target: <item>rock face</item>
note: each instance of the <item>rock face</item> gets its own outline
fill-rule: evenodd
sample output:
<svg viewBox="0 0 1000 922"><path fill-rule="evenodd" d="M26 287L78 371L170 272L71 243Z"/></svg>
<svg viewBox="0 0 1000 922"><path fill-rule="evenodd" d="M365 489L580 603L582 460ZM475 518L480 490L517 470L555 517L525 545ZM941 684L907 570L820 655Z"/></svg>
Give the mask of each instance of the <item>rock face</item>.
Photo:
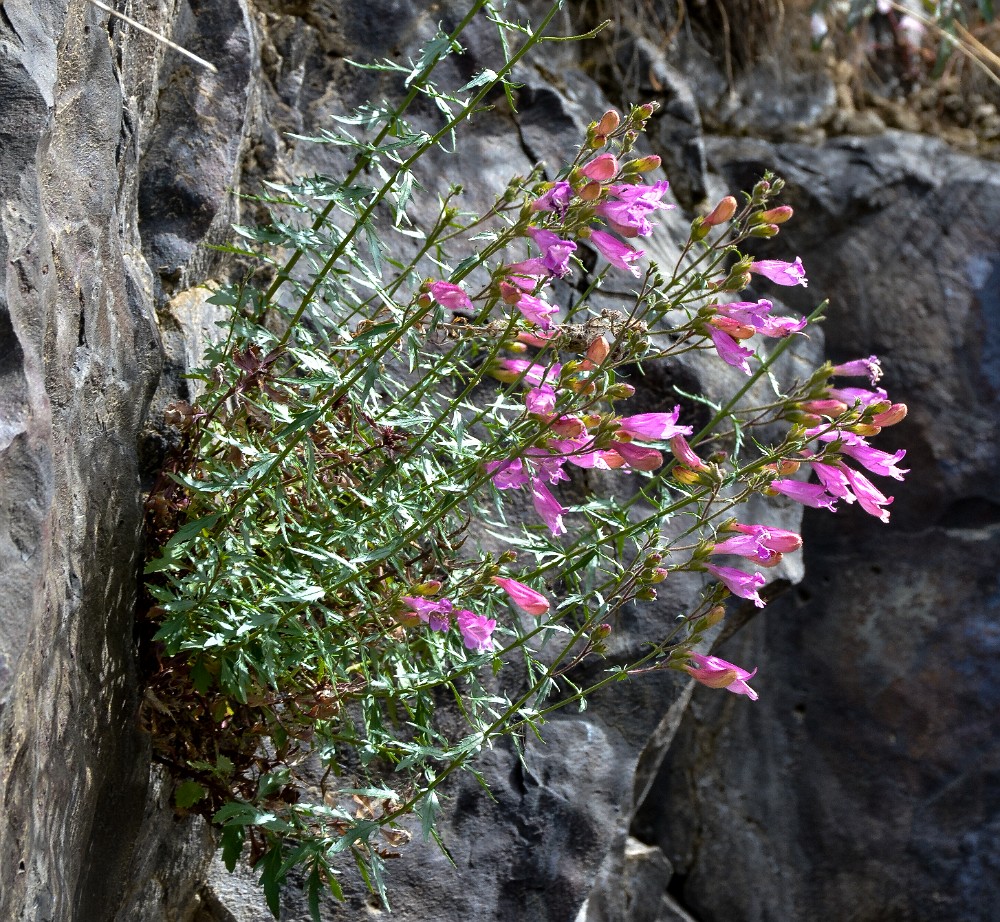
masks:
<svg viewBox="0 0 1000 922"><path fill-rule="evenodd" d="M594 697L589 711L551 719L544 744L529 739L523 760L501 745L482 760L495 801L469 779L452 787L442 831L454 865L433 845L411 844L391 869L395 916L404 920L710 920L724 918L983 919L997 889L996 693L997 397L1000 386L1000 247L989 231L1000 220L1000 185L990 168L918 137L896 135L813 148L703 138L696 100L679 72L638 41L664 108L649 141L671 162L688 205L710 188L743 188L768 166L787 176L799 219L779 239L806 260L812 284L799 308L832 297L827 343L836 360L876 351L885 358L889 391L913 409L896 436L913 470L887 529L856 515L806 518L806 581L729 639L722 655L761 666L759 703L697 689L667 674L618 685ZM205 826L172 816L165 780L150 773L149 748L137 724L139 694L132 635L142 553L140 476L156 438L141 436L150 404L173 394L213 316L191 287L225 273L209 249L240 214L236 192L266 178L338 170L344 157L332 148L298 145L286 132L308 133L383 87L342 60L400 54L466 13L465 2L317 0L161 0L129 13L220 66L211 75L82 0L5 0L0 13L0 514L0 919L63 922L223 922L267 918L257 892L213 865ZM465 204L484 205L509 177L543 158L551 169L608 102L603 90L578 69L575 47L562 45L521 73L520 115L482 115L457 163L443 159L437 181L477 176ZM680 578L658 605L623 613L613 657L698 594L700 583ZM650 367L645 411L674 404L673 388L718 387L698 366ZM347 903L323 907L327 918L367 918L378 910L360 884L347 880ZM459 67L496 65L495 32L482 26L466 35L471 54ZM669 255L688 218L679 210L666 219L657 256ZM306 920L305 904L292 886L282 918ZM549 4L520 4L536 22Z"/></svg>
<svg viewBox="0 0 1000 922"><path fill-rule="evenodd" d="M832 299L826 333L830 356L841 361L872 350L883 357L889 394L912 407L907 421L883 435L887 448L907 447L910 472L886 527L851 509L836 515L806 513L804 537L807 578L796 591L775 602L726 647L734 660L759 665L760 706L740 710L733 701L697 693L633 833L664 850L676 873L672 889L700 920L828 917L855 920L987 920L1000 894L1000 814L997 677L997 555L1000 550L997 343L1000 315L1000 246L992 229L1000 218L1000 183L992 166L949 152L940 142L893 133L878 139L836 142L819 149L719 140L708 145L713 164L735 184L768 165L788 179L797 217L785 244L809 267L809 296Z"/></svg>

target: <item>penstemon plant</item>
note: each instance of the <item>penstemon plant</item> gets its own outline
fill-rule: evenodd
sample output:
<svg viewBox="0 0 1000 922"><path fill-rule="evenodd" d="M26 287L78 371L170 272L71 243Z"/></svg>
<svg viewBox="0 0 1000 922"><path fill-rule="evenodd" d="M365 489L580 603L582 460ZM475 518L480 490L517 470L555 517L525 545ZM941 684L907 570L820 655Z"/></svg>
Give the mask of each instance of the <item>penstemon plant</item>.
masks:
<svg viewBox="0 0 1000 922"><path fill-rule="evenodd" d="M768 175L739 201L730 195L694 223L674 267L642 266L635 240L654 233L656 214L669 208L667 181L645 182L660 160L634 152L653 105L601 115L556 180L516 176L484 215L465 215L452 188L425 227L411 221L412 202L422 194L415 168L500 86L509 92L513 66L543 37L558 2L535 30L505 22L494 4L480 0L452 33L436 35L412 68L367 64L401 76L408 93L397 106L366 107L342 121L352 128L310 139L353 149L356 164L342 182L323 177L271 188L272 226L238 229L250 246L232 249L274 268L269 286L242 283L219 290L210 299L232 311L225 337L207 350L197 405L175 403L167 418L183 434L148 500L152 554L147 567L156 657L144 708L158 757L177 777L176 804L212 819L229 868L246 848L276 915L281 884L292 867L302 867L314 918L325 887L339 898L341 861L353 859L369 886L385 900L384 862L410 837L403 820L417 813L425 835L434 836L441 784L497 738L541 731L547 715L614 681L661 668L685 672L701 683L756 699L749 670L696 651L731 593L763 607L761 571L802 546L797 533L741 519L739 511L752 496L784 496L816 508L852 501L884 521L890 500L848 462L901 480L900 458L872 448L866 439L906 415L882 390L833 386L834 375L879 375L874 356L778 384L774 362L818 318L775 317L769 300L737 301L755 274L784 286L807 284L801 261L752 260L739 249L747 240L773 238L793 212L776 202L783 183ZM717 357L747 378L724 402L704 400L712 416L697 432L681 418L680 404L668 412L628 413L636 365L698 351ZM580 685L573 668L602 653L621 607L655 601L657 584L680 570L707 574L700 604L646 640L641 654ZM460 51L458 38L478 14L489 17L502 37L505 64L448 95L429 79L440 59ZM621 485L565 506L561 494L573 468L596 469ZM631 279L634 292L621 311L591 308L606 278ZM433 134L409 123L406 110L420 96L432 97L445 123ZM557 279L573 285L578 296L567 306L551 296ZM604 257L601 271L587 271L579 258L585 246ZM520 495L538 518L517 524Z"/></svg>

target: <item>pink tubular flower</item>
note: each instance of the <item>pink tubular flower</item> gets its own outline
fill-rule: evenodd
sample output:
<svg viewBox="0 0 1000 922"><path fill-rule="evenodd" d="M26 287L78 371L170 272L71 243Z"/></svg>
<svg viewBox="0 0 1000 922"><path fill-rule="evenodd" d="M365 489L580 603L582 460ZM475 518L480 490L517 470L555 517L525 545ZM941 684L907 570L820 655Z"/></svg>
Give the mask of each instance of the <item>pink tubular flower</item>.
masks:
<svg viewBox="0 0 1000 922"><path fill-rule="evenodd" d="M836 498L842 498L851 505L855 500L849 482L840 465L813 461L812 467L824 489L828 494Z"/></svg>
<svg viewBox="0 0 1000 922"><path fill-rule="evenodd" d="M837 498L829 494L822 485L809 483L798 480L780 479L770 482L770 489L795 501L813 508L825 508L835 512Z"/></svg>
<svg viewBox="0 0 1000 922"><path fill-rule="evenodd" d="M617 173L619 169L619 163L612 154L606 153L596 157L583 166L580 171L585 176L592 180L599 182L604 182L614 177Z"/></svg>
<svg viewBox="0 0 1000 922"><path fill-rule="evenodd" d="M550 604L545 596L528 586L514 579L499 577L493 577L492 582L504 590L516 606L532 616L540 617L550 610Z"/></svg>
<svg viewBox="0 0 1000 922"><path fill-rule="evenodd" d="M832 368L831 374L839 376L868 376L873 387L882 376L880 361L877 356L873 355L866 358L858 359L837 365Z"/></svg>
<svg viewBox="0 0 1000 922"><path fill-rule="evenodd" d="M473 305L468 295L460 286L446 281L438 280L430 286L429 290L434 299L443 306L451 310L473 310Z"/></svg>
<svg viewBox="0 0 1000 922"><path fill-rule="evenodd" d="M547 332L537 331L522 331L518 333L516 338L518 342L538 348L544 348L553 337L557 335L556 331Z"/></svg>
<svg viewBox="0 0 1000 922"><path fill-rule="evenodd" d="M887 497L878 490L865 476L841 463L839 465L847 479L861 508L884 523L888 523L891 514L883 507L893 503L893 497Z"/></svg>
<svg viewBox="0 0 1000 922"><path fill-rule="evenodd" d="M522 294L516 304L518 310L527 321L538 325L542 330L547 330L552 326L552 316L558 313L558 307L549 303L542 299L528 294Z"/></svg>
<svg viewBox="0 0 1000 922"><path fill-rule="evenodd" d="M710 554L729 554L743 557L766 567L776 566L781 561L783 554L767 547L754 536L742 534L725 540L713 546Z"/></svg>
<svg viewBox="0 0 1000 922"><path fill-rule="evenodd" d="M807 320L803 318L783 317L766 317L757 330L763 335L775 338L783 338L793 334L802 332L807 325Z"/></svg>
<svg viewBox="0 0 1000 922"><path fill-rule="evenodd" d="M499 282L499 291L504 302L515 306L523 294L530 294L534 292L539 283L537 278L524 275L508 275Z"/></svg>
<svg viewBox="0 0 1000 922"><path fill-rule="evenodd" d="M731 527L742 534L754 536L765 548L782 553L795 551L801 548L803 541L799 534L788 530L755 524L741 524L735 523Z"/></svg>
<svg viewBox="0 0 1000 922"><path fill-rule="evenodd" d="M695 471L709 471L708 466L693 450L685 438L683 434L676 434L670 440L671 450L678 462L689 469Z"/></svg>
<svg viewBox="0 0 1000 922"><path fill-rule="evenodd" d="M829 388L828 393L830 397L841 400L851 407L857 404L862 407L866 407L874 403L888 402L888 393L881 388L877 388L873 391L860 388Z"/></svg>
<svg viewBox="0 0 1000 922"><path fill-rule="evenodd" d="M843 432L838 430L822 431L823 427L817 427L805 433L825 442L839 441L841 445L839 452L854 459L869 471L882 476L888 476L901 481L909 470L898 468L897 464L906 454L906 450L900 450L893 454L874 448L862 437L850 432Z"/></svg>
<svg viewBox="0 0 1000 922"><path fill-rule="evenodd" d="M807 280L801 259L797 257L793 263L777 260L763 260L752 262L750 266L750 272L762 275L776 284L784 286L791 286L800 285L807 288Z"/></svg>
<svg viewBox="0 0 1000 922"><path fill-rule="evenodd" d="M554 389L546 384L530 389L525 396L525 405L528 412L543 415L552 413L556 405L557 395Z"/></svg>
<svg viewBox="0 0 1000 922"><path fill-rule="evenodd" d="M705 329L714 344L718 354L726 363L740 370L748 376L753 375L748 360L754 356L753 350L739 345L731 336L710 325L706 325Z"/></svg>
<svg viewBox="0 0 1000 922"><path fill-rule="evenodd" d="M550 454L543 448L529 448L527 454L531 456L529 466L538 480L551 484L570 479L564 470L565 458Z"/></svg>
<svg viewBox="0 0 1000 922"><path fill-rule="evenodd" d="M550 230L528 226L527 232L543 252L541 259L542 264L549 273L561 277L567 275L570 271L569 259L577 247L576 243L561 238Z"/></svg>
<svg viewBox="0 0 1000 922"><path fill-rule="evenodd" d="M637 277L641 274L639 267L631 264L644 255L644 251L635 249L619 241L609 233L595 229L591 231L589 240L613 266L630 272L633 276Z"/></svg>
<svg viewBox="0 0 1000 922"><path fill-rule="evenodd" d="M502 490L519 488L529 482L530 476L520 458L496 462L486 462L485 467L488 473L492 475L492 482L497 489Z"/></svg>
<svg viewBox="0 0 1000 922"><path fill-rule="evenodd" d="M562 367L558 362L547 368L524 359L503 359L496 363L494 374L500 380L511 383L520 379L521 383L534 387L539 387L545 383L558 381Z"/></svg>
<svg viewBox="0 0 1000 922"><path fill-rule="evenodd" d="M613 445L614 452L621 456L630 467L637 470L648 471L656 470L663 465L663 458L662 453L653 448L632 443L615 441Z"/></svg>
<svg viewBox="0 0 1000 922"><path fill-rule="evenodd" d="M723 688L736 694L744 694L752 700L758 700L758 695L747 683L757 673L756 669L750 672L717 657L691 653L690 656L697 666L686 665L687 672L700 683L713 688Z"/></svg>
<svg viewBox="0 0 1000 922"><path fill-rule="evenodd" d="M759 597L759 589L765 585L766 580L763 574L756 572L749 575L738 569L705 564L706 570L722 583L735 595L753 601L756 607L761 608L765 607L765 602Z"/></svg>
<svg viewBox="0 0 1000 922"><path fill-rule="evenodd" d="M453 605L450 599L444 598L437 600L433 600L425 598L404 596L401 600L418 615L420 619L429 625L430 629L434 631L446 631L450 623L449 616L453 609Z"/></svg>
<svg viewBox="0 0 1000 922"><path fill-rule="evenodd" d="M711 322L716 322L720 316L752 328L756 332L769 337L782 338L802 331L807 325L806 318L780 317L771 316L773 303L765 298L755 302L735 302L713 305L718 314ZM717 323L720 329L729 332L725 326Z"/></svg>
<svg viewBox="0 0 1000 922"><path fill-rule="evenodd" d="M615 231L626 237L647 236L652 232L653 226L646 216L654 210L674 208L672 204L661 201L670 185L666 181L660 181L651 186L640 184L617 184L609 187L614 198L600 204L596 209L596 214L604 218Z"/></svg>
<svg viewBox="0 0 1000 922"><path fill-rule="evenodd" d="M540 479L534 477L531 483L533 503L536 511L546 524L553 536L557 536L567 533L562 517L567 511L557 500Z"/></svg>
<svg viewBox="0 0 1000 922"><path fill-rule="evenodd" d="M581 468L608 470L610 466L605 459L606 451L595 450L593 439L588 436L580 437L583 431L581 423L581 429L566 438L558 439L551 439L548 443L548 447L552 452L556 452L561 460L565 460ZM574 421L575 417L563 417Z"/></svg>
<svg viewBox="0 0 1000 922"><path fill-rule="evenodd" d="M496 621L474 613L468 610L461 610L457 613L456 618L463 641L464 647L477 653L490 652L494 649L492 634L496 626Z"/></svg>
<svg viewBox="0 0 1000 922"><path fill-rule="evenodd" d="M649 413L624 417L619 420L620 427L619 431L627 434L633 438L642 441L668 440L677 435L690 435L693 431L691 426L678 426L677 422L680 411L680 405L675 405L671 413Z"/></svg>
<svg viewBox="0 0 1000 922"><path fill-rule="evenodd" d="M557 181L546 192L532 203L531 210L537 211L556 212L560 217L564 217L573 193L571 185L567 181Z"/></svg>

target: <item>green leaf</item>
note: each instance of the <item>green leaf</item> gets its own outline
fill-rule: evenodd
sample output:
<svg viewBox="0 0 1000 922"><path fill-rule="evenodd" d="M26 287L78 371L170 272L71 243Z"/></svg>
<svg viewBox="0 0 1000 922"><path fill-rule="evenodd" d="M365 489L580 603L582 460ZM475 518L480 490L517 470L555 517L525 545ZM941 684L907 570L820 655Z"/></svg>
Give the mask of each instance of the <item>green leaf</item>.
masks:
<svg viewBox="0 0 1000 922"><path fill-rule="evenodd" d="M245 836L244 827L234 825L223 827L220 836L220 844L223 861L228 871L233 871L242 852Z"/></svg>
<svg viewBox="0 0 1000 922"><path fill-rule="evenodd" d="M186 781L179 784L175 791L175 802L178 808L184 809L188 809L207 795L207 790L199 783L192 781Z"/></svg>
<svg viewBox="0 0 1000 922"><path fill-rule="evenodd" d="M459 93L492 83L498 80L498 76L496 72L487 68L475 76L467 83L456 91Z"/></svg>
<svg viewBox="0 0 1000 922"><path fill-rule="evenodd" d="M322 922L320 912L320 895L322 888L322 881L318 865L313 865L307 880L307 902L312 922Z"/></svg>
<svg viewBox="0 0 1000 922"><path fill-rule="evenodd" d="M275 842L257 865L261 870L260 883L263 889L268 908L277 920L280 916L280 889L283 877L280 872L282 863L282 848L280 842Z"/></svg>

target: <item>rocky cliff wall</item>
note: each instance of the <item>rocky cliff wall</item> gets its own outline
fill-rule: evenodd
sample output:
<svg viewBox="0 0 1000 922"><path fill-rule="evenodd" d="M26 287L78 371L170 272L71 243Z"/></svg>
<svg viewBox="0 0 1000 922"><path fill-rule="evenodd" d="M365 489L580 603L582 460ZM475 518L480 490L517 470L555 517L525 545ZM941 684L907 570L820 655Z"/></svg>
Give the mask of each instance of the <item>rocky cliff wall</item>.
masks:
<svg viewBox="0 0 1000 922"><path fill-rule="evenodd" d="M806 581L725 643L723 655L762 666L761 702L696 692L668 677L622 685L595 699L589 713L551 721L546 744L531 745L523 764L501 746L484 763L496 800L456 787L443 831L457 868L432 847L412 845L393 868L394 909L404 919L716 919L720 918L985 919L997 886L995 647L997 348L1000 202L992 169L914 135L828 143L822 149L702 138L697 98L676 61L647 46L649 87L665 106L654 137L687 203L752 182L768 165L789 177L799 219L783 237L806 261L812 282L804 308L826 294L835 302L826 330L833 357L883 353L891 392L913 408L898 437L914 470L886 529L846 516L806 516ZM148 742L140 732L133 630L141 554L141 483L157 453L157 408L186 385L178 378L211 323L193 286L227 271L204 246L221 238L240 209L235 193L263 178L338 167L336 154L290 140L380 87L348 70L342 58L399 54L465 4L336 0L165 0L121 9L220 66L218 75L202 71L83 0L5 0L0 11L0 786L0 920L264 920L267 914L253 886L212 866L204 827L171 814L166 784L150 771ZM575 46L558 46L523 73L520 116L481 118L453 175L477 176L483 202L510 174L569 148L615 90L584 75ZM694 370L663 369L650 390L672 404L671 384L718 386ZM358 886L328 918L367 918L376 911ZM489 29L469 34L473 61L496 55ZM307 918L293 888L283 918ZM668 603L679 606L698 586L684 584Z"/></svg>

